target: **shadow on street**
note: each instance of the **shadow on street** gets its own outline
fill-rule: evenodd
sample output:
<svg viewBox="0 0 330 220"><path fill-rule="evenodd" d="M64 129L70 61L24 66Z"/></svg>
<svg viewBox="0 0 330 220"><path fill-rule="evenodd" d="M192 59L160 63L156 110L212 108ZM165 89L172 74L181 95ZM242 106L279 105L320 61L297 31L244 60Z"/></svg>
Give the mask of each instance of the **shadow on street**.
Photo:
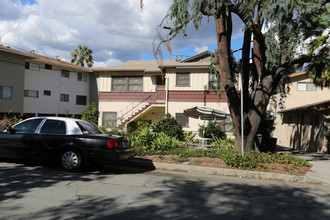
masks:
<svg viewBox="0 0 330 220"><path fill-rule="evenodd" d="M69 215L71 219L85 219L89 218L98 219L198 219L202 218L215 219L330 219L330 190L325 190L319 186L299 184L294 184L265 181L251 180L241 180L237 178L220 179L211 183L205 180L177 177L165 178L157 183L160 187L151 188L148 192L142 193L130 203L124 203L118 198L108 195L103 197L90 194L77 202L63 207L48 208L37 213L30 214L28 218L39 219L66 219ZM117 170L108 169L104 170L91 169L76 173L69 173L50 166L44 167L30 165L17 164L13 166L0 166L0 202L10 199L15 199L23 197L28 192L34 188L45 188L62 181L71 181L88 182L96 179L100 180L108 178L108 174L122 174Z"/></svg>

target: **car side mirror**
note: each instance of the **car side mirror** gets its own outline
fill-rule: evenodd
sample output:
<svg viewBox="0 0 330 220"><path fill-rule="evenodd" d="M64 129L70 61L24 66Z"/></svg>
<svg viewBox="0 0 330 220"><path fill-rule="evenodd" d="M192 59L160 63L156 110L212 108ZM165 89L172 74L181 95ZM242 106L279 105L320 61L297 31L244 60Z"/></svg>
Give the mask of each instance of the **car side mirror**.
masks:
<svg viewBox="0 0 330 220"><path fill-rule="evenodd" d="M11 127L13 126L6 125L4 126L5 130L6 131L11 133L11 134L15 133L15 129L13 128Z"/></svg>

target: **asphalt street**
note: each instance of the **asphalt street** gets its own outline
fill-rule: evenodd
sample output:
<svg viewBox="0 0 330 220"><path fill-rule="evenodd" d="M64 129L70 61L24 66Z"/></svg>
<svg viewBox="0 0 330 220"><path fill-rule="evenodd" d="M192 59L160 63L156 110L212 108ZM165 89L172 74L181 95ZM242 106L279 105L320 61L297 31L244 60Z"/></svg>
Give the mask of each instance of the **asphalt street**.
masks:
<svg viewBox="0 0 330 220"><path fill-rule="evenodd" d="M179 172L139 169L128 171L116 169L104 169L94 168L76 173L69 173L52 166L41 166L37 164L26 164L0 161L0 219L127 219L263 219L330 219L330 187L325 185L287 182L256 179L249 179L211 175L205 175Z"/></svg>

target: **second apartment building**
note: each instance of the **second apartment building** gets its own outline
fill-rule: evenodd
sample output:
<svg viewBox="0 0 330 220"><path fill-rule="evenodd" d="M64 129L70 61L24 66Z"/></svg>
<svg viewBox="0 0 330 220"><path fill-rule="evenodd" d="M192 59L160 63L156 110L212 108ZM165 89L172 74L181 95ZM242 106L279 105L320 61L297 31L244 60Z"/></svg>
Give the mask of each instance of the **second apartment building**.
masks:
<svg viewBox="0 0 330 220"><path fill-rule="evenodd" d="M20 51L4 46L0 46L0 96L0 113L3 115L9 113L25 117L38 116L67 116L80 117L82 111L89 102L97 102L97 90L94 77L90 69L56 59L42 56L37 54Z"/></svg>

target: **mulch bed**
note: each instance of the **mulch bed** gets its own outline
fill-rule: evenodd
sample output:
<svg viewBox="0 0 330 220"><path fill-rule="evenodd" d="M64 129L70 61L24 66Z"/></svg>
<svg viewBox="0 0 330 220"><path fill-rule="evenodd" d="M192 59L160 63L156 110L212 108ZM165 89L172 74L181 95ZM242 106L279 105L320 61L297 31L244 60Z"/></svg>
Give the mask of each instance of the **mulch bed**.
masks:
<svg viewBox="0 0 330 220"><path fill-rule="evenodd" d="M182 161L182 160L177 159L177 157L173 155L168 155L160 156L156 155L153 155L149 156L144 156L140 158L142 158L151 160L154 162L171 163L182 164L202 166L208 167L229 168L236 169L240 169L235 167L234 167L226 165L226 164L223 160L218 158L200 157L190 157L186 160ZM304 175L305 174L311 169L312 165L308 167L304 166L300 167L295 167L294 165L290 164L267 163L263 165L267 165L269 172L273 173L288 174ZM253 171L265 172L266 171L262 168L258 167L253 169L247 169Z"/></svg>

